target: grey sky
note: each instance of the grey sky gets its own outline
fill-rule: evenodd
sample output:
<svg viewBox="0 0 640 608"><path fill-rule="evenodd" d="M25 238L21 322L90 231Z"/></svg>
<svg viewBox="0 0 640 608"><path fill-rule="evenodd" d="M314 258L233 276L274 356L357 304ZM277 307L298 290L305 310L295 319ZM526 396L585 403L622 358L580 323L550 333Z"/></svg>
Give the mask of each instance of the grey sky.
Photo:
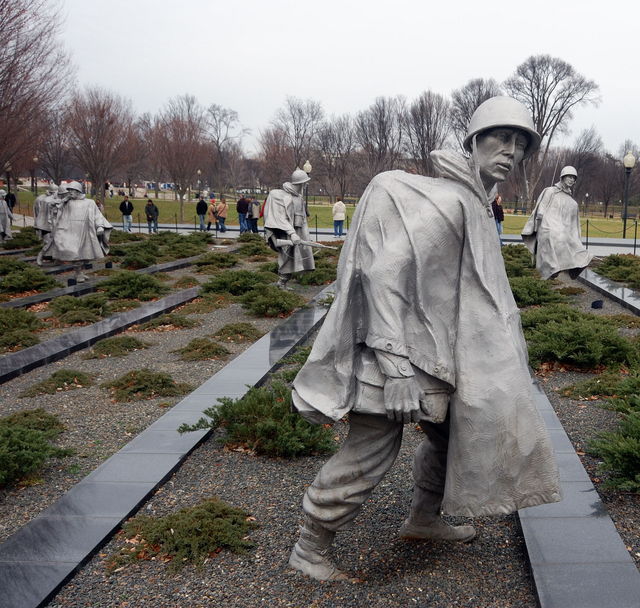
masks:
<svg viewBox="0 0 640 608"><path fill-rule="evenodd" d="M530 55L544 53L560 57L600 85L602 101L598 108L578 109L572 122L568 143L583 129L595 125L607 148L615 154L625 138L640 143L640 83L637 35L640 13L638 0L613 2L565 0L526 2L510 0L459 0L455 1L397 0L386 2L255 0L62 0L65 19L64 38L78 68L78 79L81 85L100 85L131 99L137 112L156 111L171 97L190 92L204 105L216 103L236 110L244 126L251 129L253 137L245 139L245 148L252 153L258 131L266 126L287 95L319 100L328 114L352 113L368 107L376 96L403 94L409 101L426 89L447 94L476 76L504 80Z"/></svg>

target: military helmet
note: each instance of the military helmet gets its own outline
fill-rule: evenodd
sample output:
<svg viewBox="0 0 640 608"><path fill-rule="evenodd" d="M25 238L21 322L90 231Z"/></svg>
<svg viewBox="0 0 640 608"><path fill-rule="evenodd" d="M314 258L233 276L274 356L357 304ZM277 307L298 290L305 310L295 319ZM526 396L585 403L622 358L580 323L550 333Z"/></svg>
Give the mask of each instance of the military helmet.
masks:
<svg viewBox="0 0 640 608"><path fill-rule="evenodd" d="M46 188L46 191L49 193L54 193L58 192L58 187L55 183L51 182L53 183L48 184Z"/></svg>
<svg viewBox="0 0 640 608"><path fill-rule="evenodd" d="M577 173L576 169L572 166L565 166L561 171L560 176L561 180L564 176L574 176L577 180Z"/></svg>
<svg viewBox="0 0 640 608"><path fill-rule="evenodd" d="M296 184L303 184L311 180L307 173L301 169L297 168L292 174L291 177L291 183L295 185Z"/></svg>
<svg viewBox="0 0 640 608"><path fill-rule="evenodd" d="M58 194L61 195L69 193L66 187L65 184L60 184L58 187Z"/></svg>
<svg viewBox="0 0 640 608"><path fill-rule="evenodd" d="M0 197L5 197L7 193L4 189L0 189Z"/></svg>
<svg viewBox="0 0 640 608"><path fill-rule="evenodd" d="M463 145L466 150L471 152L473 137L487 130L500 127L517 128L527 133L529 137L529 142L524 154L525 159L536 151L540 147L541 138L534 127L530 112L522 103L513 98L506 96L495 96L485 101L478 106L471 118Z"/></svg>
<svg viewBox="0 0 640 608"><path fill-rule="evenodd" d="M75 190L81 193L83 192L83 190L82 186L79 182L75 181L72 181L72 182L65 184L67 190Z"/></svg>

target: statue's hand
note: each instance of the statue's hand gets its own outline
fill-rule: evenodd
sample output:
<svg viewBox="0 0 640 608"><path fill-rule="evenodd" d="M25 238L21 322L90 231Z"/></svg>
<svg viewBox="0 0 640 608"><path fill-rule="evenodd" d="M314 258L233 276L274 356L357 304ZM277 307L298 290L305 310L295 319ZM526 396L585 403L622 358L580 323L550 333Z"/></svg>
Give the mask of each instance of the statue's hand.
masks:
<svg viewBox="0 0 640 608"><path fill-rule="evenodd" d="M101 235L104 234L104 228L102 227L98 227L96 230L97 235Z"/></svg>
<svg viewBox="0 0 640 608"><path fill-rule="evenodd" d="M447 414L449 399L450 395L446 392L441 393L429 393L422 395L422 415L421 419L430 422L438 424L444 422Z"/></svg>
<svg viewBox="0 0 640 608"><path fill-rule="evenodd" d="M391 420L404 423L416 422L421 418L420 404L420 400L422 396L422 392L414 376L409 377L389 378L385 381L384 390L384 400L387 417Z"/></svg>
<svg viewBox="0 0 640 608"><path fill-rule="evenodd" d="M293 243L291 244L296 245L300 243L301 242L301 238L297 233L293 233L289 235L289 240Z"/></svg>

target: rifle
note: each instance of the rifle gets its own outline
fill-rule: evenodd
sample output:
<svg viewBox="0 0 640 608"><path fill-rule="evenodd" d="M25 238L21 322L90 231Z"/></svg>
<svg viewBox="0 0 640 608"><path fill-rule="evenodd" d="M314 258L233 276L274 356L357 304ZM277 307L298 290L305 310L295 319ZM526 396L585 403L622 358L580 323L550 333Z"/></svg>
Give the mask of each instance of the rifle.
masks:
<svg viewBox="0 0 640 608"><path fill-rule="evenodd" d="M311 247L320 248L334 250L338 250L337 247L325 245L317 242L300 240L300 242L295 244L306 245ZM275 239L275 246L278 247L293 246L294 244L291 240L283 239Z"/></svg>

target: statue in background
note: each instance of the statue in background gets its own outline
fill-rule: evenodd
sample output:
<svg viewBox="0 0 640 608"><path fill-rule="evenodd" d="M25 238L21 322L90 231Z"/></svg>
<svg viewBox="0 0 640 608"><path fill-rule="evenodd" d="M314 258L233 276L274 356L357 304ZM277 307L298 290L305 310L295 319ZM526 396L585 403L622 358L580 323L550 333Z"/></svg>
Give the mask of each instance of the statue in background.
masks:
<svg viewBox="0 0 640 608"><path fill-rule="evenodd" d="M335 299L307 360L294 381L293 400L298 412L313 423L331 423L349 414L349 434L338 452L324 465L303 496L304 522L289 561L290 566L318 580L338 580L347 578L327 555L336 533L352 525L362 505L392 465L400 449L404 424L418 423L426 435L414 454L414 491L409 515L398 531L402 538L469 542L476 534L471 525L450 526L439 515L485 516L510 513L522 508L560 500L558 473L548 433L534 403L528 359L518 311L507 279L491 206L498 183L539 147L540 137L525 106L514 99L500 96L483 102L472 115L464 145L470 157L444 149L430 153L440 178L430 178L394 170L375 176L361 197L339 261Z"/></svg>
<svg viewBox="0 0 640 608"><path fill-rule="evenodd" d="M524 243L535 257L536 267L543 279L551 279L566 270L574 280L590 262L592 257L582 243L578 203L572 198L572 190L577 178L577 172L573 166L565 166L560 173L560 181L554 185L544 189L538 199L532 214L525 225L521 233Z"/></svg>
<svg viewBox="0 0 640 608"><path fill-rule="evenodd" d="M43 250L48 248L51 237L51 232L53 228L53 223L54 214L51 208L57 205L59 201L58 194L58 186L54 183L50 183L46 189L46 193L38 196L34 202L34 226L40 237L43 241L43 246L36 259L36 264L43 265Z"/></svg>
<svg viewBox="0 0 640 608"><path fill-rule="evenodd" d="M11 227L13 219L13 214L6 200L7 193L4 189L0 189L0 243L12 238Z"/></svg>
<svg viewBox="0 0 640 608"><path fill-rule="evenodd" d="M80 183L74 181L65 185L67 192L67 197L60 208L54 221L50 241L46 249L43 248L42 255L64 262L75 262L76 280L83 283L87 278L82 271L83 265L87 262L104 257L109 251L108 242L112 226L101 213L94 201L85 197Z"/></svg>
<svg viewBox="0 0 640 608"><path fill-rule="evenodd" d="M278 287L284 290L293 273L315 269L315 264L311 247L305 243L310 241L309 236L306 205L302 195L304 186L310 179L307 173L300 169L296 169L291 176L291 181L284 183L282 189L271 190L266 201L264 209L264 223L267 240L272 249L278 252Z"/></svg>

